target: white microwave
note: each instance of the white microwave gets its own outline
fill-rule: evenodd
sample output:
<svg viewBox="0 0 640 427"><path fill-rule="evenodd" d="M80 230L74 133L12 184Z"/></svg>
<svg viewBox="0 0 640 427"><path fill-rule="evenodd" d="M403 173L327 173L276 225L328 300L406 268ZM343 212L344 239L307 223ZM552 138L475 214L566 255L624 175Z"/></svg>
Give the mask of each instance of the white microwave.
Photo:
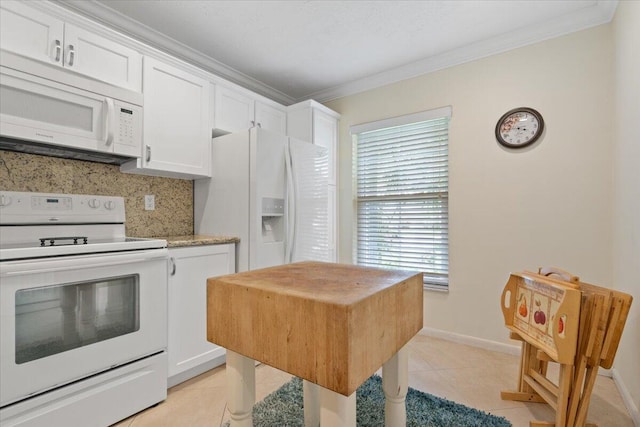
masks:
<svg viewBox="0 0 640 427"><path fill-rule="evenodd" d="M116 164L142 155L142 106L74 86L43 78L0 65L0 134L2 141L0 148L23 147L17 151L42 152L48 148L57 149L64 149L109 156L120 159ZM92 81L87 80L87 86L91 87Z"/></svg>

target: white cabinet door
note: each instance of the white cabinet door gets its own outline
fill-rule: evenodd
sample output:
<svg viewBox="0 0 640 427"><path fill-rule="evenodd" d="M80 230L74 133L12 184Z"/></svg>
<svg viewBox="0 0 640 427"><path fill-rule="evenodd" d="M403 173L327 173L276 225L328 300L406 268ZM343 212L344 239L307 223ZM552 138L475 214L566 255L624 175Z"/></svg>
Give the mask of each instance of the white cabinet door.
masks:
<svg viewBox="0 0 640 427"><path fill-rule="evenodd" d="M217 85L212 85L215 100L214 105L213 135L216 136L227 133L233 133L245 130L255 126L285 135L286 134L287 114L285 107L280 107L260 101L243 92L237 91L225 86Z"/></svg>
<svg viewBox="0 0 640 427"><path fill-rule="evenodd" d="M138 92L142 91L142 55L134 50L75 26L65 23L64 56L64 66L74 71L111 84Z"/></svg>
<svg viewBox="0 0 640 427"><path fill-rule="evenodd" d="M44 62L62 64L64 35L64 22L28 6L23 2L4 0L0 4L0 47L5 50Z"/></svg>
<svg viewBox="0 0 640 427"><path fill-rule="evenodd" d="M215 85L215 97L214 128L222 132L232 133L248 129L254 126L254 100L249 96L220 85Z"/></svg>
<svg viewBox="0 0 640 427"><path fill-rule="evenodd" d="M337 161L338 127L339 114L314 101L305 101L288 107L287 128L288 136L310 142L327 148L329 152L329 185L336 185L337 181L337 170L336 165Z"/></svg>
<svg viewBox="0 0 640 427"><path fill-rule="evenodd" d="M168 330L169 387L174 385L213 367L206 364L214 359L218 359L225 354L225 349L206 341L207 278L233 273L235 268L235 244L223 244L169 249L169 260Z"/></svg>
<svg viewBox="0 0 640 427"><path fill-rule="evenodd" d="M208 119L209 103L209 82L203 79L149 57L144 57L143 84L144 104L143 142L142 173L146 172L181 178L197 178L210 176L210 135ZM123 166L122 171L132 171Z"/></svg>
<svg viewBox="0 0 640 427"><path fill-rule="evenodd" d="M286 122L287 116L285 108L278 108L275 106L264 103L259 101L255 101L255 121L256 125L264 129L286 135Z"/></svg>
<svg viewBox="0 0 640 427"><path fill-rule="evenodd" d="M0 45L2 49L33 59L53 65L60 66L97 80L140 93L142 89L142 55L134 50L53 17L22 2L7 1L3 0L0 4ZM30 69L21 71L32 72Z"/></svg>
<svg viewBox="0 0 640 427"><path fill-rule="evenodd" d="M316 109L313 112L313 143L327 148L329 155L329 185L336 185L336 161L337 139L337 126L338 122L336 118L326 113Z"/></svg>

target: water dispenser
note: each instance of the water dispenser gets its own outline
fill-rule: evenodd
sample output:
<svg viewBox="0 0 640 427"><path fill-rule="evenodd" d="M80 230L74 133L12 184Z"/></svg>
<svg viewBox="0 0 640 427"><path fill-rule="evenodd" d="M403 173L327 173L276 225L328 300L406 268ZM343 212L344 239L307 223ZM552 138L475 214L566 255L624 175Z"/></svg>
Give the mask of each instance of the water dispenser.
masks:
<svg viewBox="0 0 640 427"><path fill-rule="evenodd" d="M264 197L262 200L262 240L264 243L273 242L283 242L285 230L284 223L284 198L272 198Z"/></svg>

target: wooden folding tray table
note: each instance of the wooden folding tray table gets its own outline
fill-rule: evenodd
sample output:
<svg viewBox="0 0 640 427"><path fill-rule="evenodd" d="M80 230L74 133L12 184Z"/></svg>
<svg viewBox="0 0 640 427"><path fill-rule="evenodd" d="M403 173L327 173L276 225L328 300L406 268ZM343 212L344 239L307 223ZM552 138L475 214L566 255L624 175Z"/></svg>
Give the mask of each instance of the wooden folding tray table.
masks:
<svg viewBox="0 0 640 427"><path fill-rule="evenodd" d="M501 392L502 399L548 403L556 412L555 422L530 421L530 426L585 427L589 403L599 367L611 368L633 298L627 294L582 282L577 277L557 268L545 268L536 273L527 272L511 274L502 294L501 305L506 326L511 330L511 338L523 341L517 390ZM559 376L556 383L547 377L548 362L559 363Z"/></svg>

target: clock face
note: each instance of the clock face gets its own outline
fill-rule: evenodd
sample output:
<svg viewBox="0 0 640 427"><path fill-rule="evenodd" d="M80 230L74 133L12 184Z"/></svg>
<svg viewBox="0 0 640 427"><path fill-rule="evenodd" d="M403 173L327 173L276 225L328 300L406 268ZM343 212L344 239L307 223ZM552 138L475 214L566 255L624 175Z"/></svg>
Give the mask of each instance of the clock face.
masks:
<svg viewBox="0 0 640 427"><path fill-rule="evenodd" d="M536 110L522 107L507 112L501 117L496 126L495 132L498 142L504 146L511 148L519 148L527 146L535 142L541 135L544 127L544 123L541 115Z"/></svg>

